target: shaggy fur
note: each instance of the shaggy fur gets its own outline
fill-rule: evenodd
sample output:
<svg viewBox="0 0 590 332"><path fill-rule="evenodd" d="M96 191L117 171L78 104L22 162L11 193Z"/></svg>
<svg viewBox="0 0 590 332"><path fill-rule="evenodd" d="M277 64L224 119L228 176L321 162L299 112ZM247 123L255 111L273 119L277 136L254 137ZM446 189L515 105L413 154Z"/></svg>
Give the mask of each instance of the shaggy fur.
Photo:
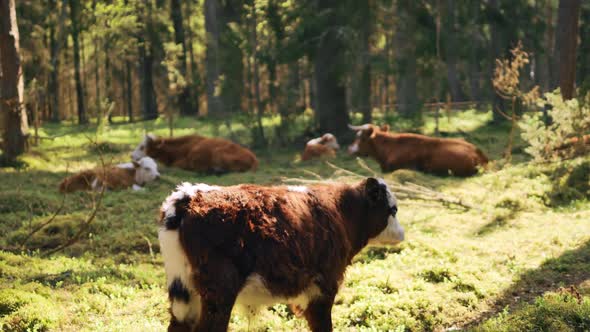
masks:
<svg viewBox="0 0 590 332"><path fill-rule="evenodd" d="M481 150L472 144L460 139L437 138L407 133L395 134L388 132L389 126L380 127L369 124L350 128L357 131L357 138L349 148L349 153L364 156L369 156L377 160L383 172L389 172L399 169L413 169L428 173L440 175L469 176L476 174L479 166L485 166L488 162L488 158Z"/></svg>
<svg viewBox="0 0 590 332"><path fill-rule="evenodd" d="M152 135L148 134L135 150L132 154L132 159L135 160L147 155L166 165L183 169L201 172L216 173L255 171L257 169L258 163L256 156L252 151L228 140L217 138L208 138L196 135L190 135L174 138L159 138Z"/></svg>
<svg viewBox="0 0 590 332"><path fill-rule="evenodd" d="M331 309L346 268L357 253L370 242L395 244L403 240L403 230L394 215L397 210L395 198L382 181L370 178L355 185L329 184L306 187L266 187L251 185L223 187L183 184L162 204L159 236L168 282L172 318L168 331L226 331L233 306L238 303L254 311L256 307L281 302L291 303L301 310L312 331L328 331L332 330Z"/></svg>

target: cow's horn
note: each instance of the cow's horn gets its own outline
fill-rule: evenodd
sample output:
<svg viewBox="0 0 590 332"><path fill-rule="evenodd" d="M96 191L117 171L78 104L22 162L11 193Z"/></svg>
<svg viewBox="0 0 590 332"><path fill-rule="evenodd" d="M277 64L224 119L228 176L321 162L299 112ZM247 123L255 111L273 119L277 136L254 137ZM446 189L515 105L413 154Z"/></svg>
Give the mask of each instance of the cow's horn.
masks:
<svg viewBox="0 0 590 332"><path fill-rule="evenodd" d="M368 129L369 125L367 124L360 126L354 126L349 124L348 126L350 129L355 131L364 130Z"/></svg>

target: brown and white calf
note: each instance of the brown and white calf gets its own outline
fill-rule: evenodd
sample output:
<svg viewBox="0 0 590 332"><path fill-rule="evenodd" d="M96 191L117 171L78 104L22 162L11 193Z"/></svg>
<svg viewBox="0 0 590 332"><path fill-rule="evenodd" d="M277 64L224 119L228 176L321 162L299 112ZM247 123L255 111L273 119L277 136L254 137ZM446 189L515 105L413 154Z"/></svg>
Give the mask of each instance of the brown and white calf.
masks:
<svg viewBox="0 0 590 332"><path fill-rule="evenodd" d="M331 309L345 270L355 255L368 244L396 244L404 239L404 231L396 218L397 204L395 197L381 179L368 178L355 185L325 184L310 186L285 186L269 187L250 185L224 187L184 183L165 200L161 208L159 240L166 273L172 319L167 331L226 331L233 307L236 303L246 307L250 311L279 302L291 304L303 313L312 331L328 331L332 330Z"/></svg>
<svg viewBox="0 0 590 332"><path fill-rule="evenodd" d="M59 189L61 193L83 190L91 190L100 191L104 185L106 190L119 190L131 187L135 190L139 190L147 183L159 178L160 175L158 171L156 162L151 157L144 157L136 161L103 168L98 168L82 171L65 178L60 184Z"/></svg>
<svg viewBox="0 0 590 332"><path fill-rule="evenodd" d="M349 126L358 133L354 143L348 147L349 153L361 156L368 156L374 158L380 164L382 171L389 172L399 169L412 169L434 174L443 175L470 176L478 173L478 167L486 165L488 160L485 154L478 148L472 144L460 139L436 138L417 134L405 133L395 134L389 132L389 126L385 125L380 128L371 124L366 124L362 126Z"/></svg>
<svg viewBox="0 0 590 332"><path fill-rule="evenodd" d="M145 156L149 156L168 166L171 166L187 170L216 173L253 171L257 169L258 163L256 156L252 151L228 140L219 138L209 138L197 135L190 135L172 138L159 138L149 133L131 154L133 161Z"/></svg>
<svg viewBox="0 0 590 332"><path fill-rule="evenodd" d="M327 133L322 136L317 138L312 139L309 141L307 143L301 158L302 161L305 161L318 158L333 158L336 156L336 152L340 147L335 136L331 133Z"/></svg>

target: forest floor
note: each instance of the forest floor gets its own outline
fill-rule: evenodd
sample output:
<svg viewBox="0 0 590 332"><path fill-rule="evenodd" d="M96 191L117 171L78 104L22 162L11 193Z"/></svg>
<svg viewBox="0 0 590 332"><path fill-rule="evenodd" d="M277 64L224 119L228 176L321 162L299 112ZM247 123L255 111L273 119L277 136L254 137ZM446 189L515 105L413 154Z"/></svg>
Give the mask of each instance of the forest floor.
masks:
<svg viewBox="0 0 590 332"><path fill-rule="evenodd" d="M590 323L590 156L552 164L532 164L523 151L524 143L517 138L511 165L498 161L481 174L470 178L436 177L405 170L383 175L387 180L416 183L460 199L474 207L467 210L430 201L400 200L399 219L406 231L406 241L397 247L368 248L361 252L348 269L332 313L336 331L436 331L470 329L486 331L543 330L589 330ZM111 125L99 137L102 154L89 140L96 138L94 130L71 126L46 125L40 129L41 135L57 138L42 141L22 158L26 167L0 170L0 249L0 296L0 331L164 331L169 318L164 271L158 246L156 220L161 202L179 183L185 181L224 185L243 183L280 184L284 178L312 178L306 170L326 178L334 177L334 169L321 161L304 163L297 160L303 144L291 148L257 152L260 160L259 171L252 173L207 176L161 167L162 178L138 192L128 190L105 193L95 219L81 239L62 251L46 257L47 252L63 243L80 230L96 202L96 194L80 193L66 195L64 208L56 186L66 174L99 165L99 154L107 162L125 162L146 131L168 135L165 119L131 124ZM490 114L467 111L441 121L441 129L454 137L464 137L480 146L492 160L501 160L510 128L489 126ZM262 311L255 319L233 314L230 327L232 331L282 331L307 330L305 321L296 317L282 304ZM203 120L179 119L174 135L190 133L229 135L226 129L213 130L214 126ZM337 166L365 175L371 175L343 151L332 162ZM50 219L57 210L57 215L52 223L26 240L24 251L19 249L33 228ZM422 130L432 134L433 123L430 118ZM368 166L378 170L376 163L368 160Z"/></svg>

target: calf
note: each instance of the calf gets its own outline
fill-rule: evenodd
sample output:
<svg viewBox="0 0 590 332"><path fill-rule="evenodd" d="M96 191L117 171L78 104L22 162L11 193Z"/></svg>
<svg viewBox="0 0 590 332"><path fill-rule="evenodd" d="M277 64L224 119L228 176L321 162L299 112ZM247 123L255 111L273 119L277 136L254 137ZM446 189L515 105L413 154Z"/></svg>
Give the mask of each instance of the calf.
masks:
<svg viewBox="0 0 590 332"><path fill-rule="evenodd" d="M234 303L238 303L253 311L257 308L279 302L290 303L303 313L312 331L328 331L332 330L331 309L346 268L357 253L368 244L396 244L404 239L404 231L396 219L397 206L396 199L382 180L368 178L355 185L325 184L307 187L299 186L266 187L253 185L223 187L184 183L164 201L161 210L159 241L167 277L171 317L168 331L226 331Z"/></svg>
<svg viewBox="0 0 590 332"><path fill-rule="evenodd" d="M316 158L323 158L321 157L333 158L336 156L336 152L340 147L335 136L329 133L327 133L322 136L311 140L307 142L306 146L302 155L301 160L304 161L310 160Z"/></svg>
<svg viewBox="0 0 590 332"><path fill-rule="evenodd" d="M147 155L167 165L187 170L216 173L235 172L242 172L250 170L256 170L258 163L256 156L250 150L228 140L217 138L208 138L196 135L190 135L173 138L159 138L149 133L133 152L131 156L134 161L140 158Z"/></svg>
<svg viewBox="0 0 590 332"><path fill-rule="evenodd" d="M397 134L390 133L387 125L379 128L371 124L366 124L362 126L348 126L357 132L357 138L349 148L349 153L362 156L369 156L377 160L383 172L388 172L400 169L413 169L429 173L441 175L470 176L478 173L478 166L487 165L488 159L485 154L478 148L472 144L460 139L437 138L416 134L405 133Z"/></svg>
<svg viewBox="0 0 590 332"><path fill-rule="evenodd" d="M135 190L141 189L145 183L150 182L158 178L159 174L156 163L151 157L143 157L136 162L126 163L104 168L98 168L79 172L64 179L60 184L59 189L61 193L72 192L82 190L101 190L103 186L109 190L116 190L125 189L131 187Z"/></svg>

